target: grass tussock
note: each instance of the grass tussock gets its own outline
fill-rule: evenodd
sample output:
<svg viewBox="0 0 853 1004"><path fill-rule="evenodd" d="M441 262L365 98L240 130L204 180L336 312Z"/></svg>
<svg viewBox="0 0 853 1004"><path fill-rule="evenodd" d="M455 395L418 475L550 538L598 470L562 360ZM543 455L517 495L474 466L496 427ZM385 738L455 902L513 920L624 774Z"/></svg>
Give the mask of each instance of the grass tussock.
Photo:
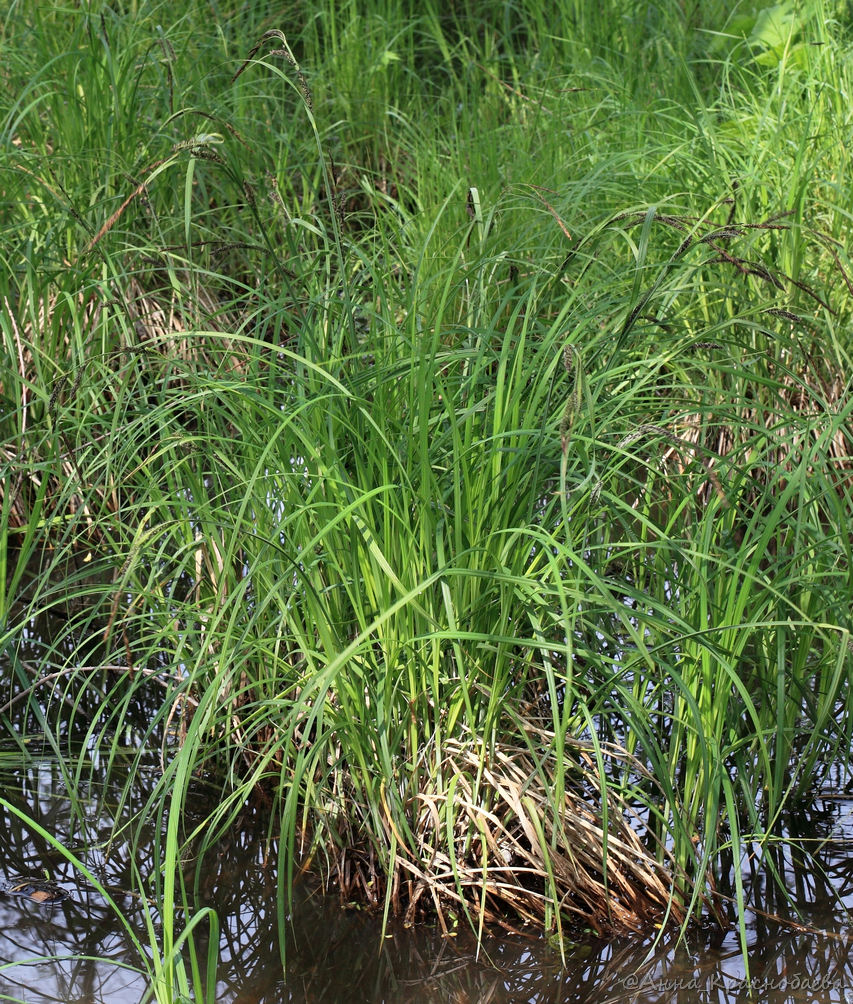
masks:
<svg viewBox="0 0 853 1004"><path fill-rule="evenodd" d="M194 776L216 779L223 801L201 830L210 841L254 799L267 815L285 892L301 867L316 867L342 895L409 918L601 934L703 918L743 925L742 866L787 836L786 815L850 749L850 425L848 185L850 47L841 4L803 3L777 24L709 3L687 18L679 4L541 8L328 4L271 26L259 6L224 11L215 33L191 4L173 17L147 1L126 12L92 2L76 11L23 9L0 25L4 91L0 113L1 492L0 499L0 647L10 671L4 725L14 735L42 734L79 778L86 774L86 744L119 732L136 701L151 701L143 747L162 749L162 778L152 799L170 818L165 863L181 860L183 803ZM62 614L37 668L16 657L18 641L38 614ZM162 994L180 954L166 927ZM155 884L168 915L176 887L139 875Z"/></svg>

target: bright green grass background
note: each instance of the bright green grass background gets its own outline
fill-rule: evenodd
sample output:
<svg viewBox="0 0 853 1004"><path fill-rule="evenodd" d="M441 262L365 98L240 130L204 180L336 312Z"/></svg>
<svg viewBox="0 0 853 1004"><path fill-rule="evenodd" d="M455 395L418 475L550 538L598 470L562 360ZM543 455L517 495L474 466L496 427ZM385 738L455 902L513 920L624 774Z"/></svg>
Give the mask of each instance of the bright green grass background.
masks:
<svg viewBox="0 0 853 1004"><path fill-rule="evenodd" d="M850 746L850 289L851 19L843 3L457 3L74 2L63 6L15 1L0 26L0 434L3 492L0 531L0 637L16 691L35 682L15 653L23 628L37 613L62 608L67 626L45 645L40 673L57 675L32 691L26 729L46 731L75 783L87 774L86 758L57 739L51 723L70 706L78 732L107 736L120 726L135 688L158 686L165 699L150 728L152 744L188 709L184 747L171 753L157 798L172 807L163 865L139 880L171 918L182 802L193 771L214 773L228 794L211 837L260 782L271 804L271 833L282 832L282 893L293 876L295 841L307 826L322 865L334 870L335 846L371 848L383 871L444 853L452 884L487 845L473 817L453 809L460 777L486 810L497 804L485 779L497 750L514 750L530 768L542 860L565 850L564 799L580 768L649 821L651 853L677 882L688 915L706 909L706 875L740 897L739 863L781 837L789 805L812 796L830 765L846 762ZM550 932L577 918L559 907L559 882L547 867L540 918ZM162 999L176 992L172 921L158 935ZM81 712L81 679L111 689L99 712ZM611 760L606 743L624 745L635 761Z"/></svg>

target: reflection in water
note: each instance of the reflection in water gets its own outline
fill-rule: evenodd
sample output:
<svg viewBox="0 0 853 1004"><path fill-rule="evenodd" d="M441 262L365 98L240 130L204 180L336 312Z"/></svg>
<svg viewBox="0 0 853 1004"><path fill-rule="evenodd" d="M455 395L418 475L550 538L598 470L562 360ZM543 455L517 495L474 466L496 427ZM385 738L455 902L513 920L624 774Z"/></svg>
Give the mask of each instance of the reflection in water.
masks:
<svg viewBox="0 0 853 1004"><path fill-rule="evenodd" d="M193 912L207 905L216 910L220 925L217 1001L221 1004L275 1004L279 1002L421 1004L604 1002L732 1004L753 998L775 1004L853 1004L853 967L847 909L853 906L853 868L848 852L853 843L853 798L834 776L834 790L810 812L792 810L788 831L814 839L815 858L805 859L780 846L764 850L792 896L790 903L756 863L758 847L744 875L756 910L748 919L750 973L747 981L737 934L694 931L683 944L671 935L660 945L628 939L567 946L565 967L558 952L541 939L487 937L479 950L467 928L449 939L430 929L407 930L393 924L382 938L378 918L342 906L310 881L300 881L284 916L277 909L278 849L263 813L246 810L224 837L197 859L188 853L181 865ZM72 735L61 715L49 725L70 752L68 762L87 767L72 777L27 722L10 721L14 742L0 736L0 790L3 798L35 821L81 859L119 907L130 928L124 927L106 899L44 838L0 805L0 1000L94 1004L138 1004L148 987L135 941L148 945L144 903L131 890L157 887L159 851L166 823L148 800L161 769L156 754L141 771L132 751L112 751L110 764L102 762L84 728ZM125 706L124 726L152 720L151 703L162 699L162 691L140 685ZM69 897L42 903L8 892L9 885L24 878L56 883ZM190 833L212 808L209 796L198 790L184 812L184 833ZM74 706L77 725L97 721L102 709L83 705L90 688L81 687ZM8 694L16 689L14 675L0 663L0 678ZM23 643L18 655L37 662ZM4 713L24 711L13 699ZM79 748L93 750L91 757L76 759ZM286 946L286 979L281 958L281 942ZM196 945L204 955L204 927Z"/></svg>
<svg viewBox="0 0 853 1004"><path fill-rule="evenodd" d="M287 978L282 974L276 901L276 849L263 822L246 815L202 860L184 862L187 886L195 886L196 906L211 905L221 922L220 965L216 999L224 1004L271 1004L283 1001L328 1002L496 1002L720 1002L746 1001L750 984L758 999L776 1004L813 1001L853 1003L853 966L846 926L839 923L843 905L851 904L850 869L843 841L824 847L820 866L779 851L775 861L796 898L799 914L756 874L752 879L766 913L782 914L798 926L782 925L757 912L750 919L750 983L746 978L735 934L715 947L697 931L681 946L673 936L649 955L651 944L628 940L572 946L564 969L557 953L540 939L487 938L479 952L466 930L449 940L430 930L406 930L393 925L382 941L377 918L344 908L306 881L299 884L286 920ZM115 1004L139 1001L147 987L132 940L107 904L50 845L8 812L0 820L0 857L5 875L50 876L70 897L42 905L20 896L0 895L0 999ZM139 835L135 850L115 835L114 812L133 814L147 795L144 772L123 804L106 780L98 790L90 779L75 814L62 771L48 758L2 774L4 795L77 853L119 903L143 944L146 940L142 905L128 894L133 855L145 876L145 863L156 861L154 845L161 822L153 818ZM813 833L853 838L850 804L835 799L822 819L812 820ZM187 818L208 808L200 795ZM811 926L828 928L825 934L809 933Z"/></svg>

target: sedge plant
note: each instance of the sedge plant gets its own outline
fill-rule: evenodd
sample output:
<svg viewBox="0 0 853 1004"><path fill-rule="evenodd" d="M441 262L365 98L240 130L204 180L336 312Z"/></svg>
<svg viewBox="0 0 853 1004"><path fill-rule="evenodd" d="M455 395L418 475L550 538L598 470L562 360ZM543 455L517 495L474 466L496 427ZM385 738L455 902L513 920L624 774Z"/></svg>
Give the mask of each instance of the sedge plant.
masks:
<svg viewBox="0 0 853 1004"><path fill-rule="evenodd" d="M190 943L198 912L179 935L167 923L180 897L175 872L190 839L179 826L194 776L215 778L222 802L191 838L212 843L249 798L263 803L279 859L281 921L298 870L314 868L347 899L445 926L535 923L561 939L700 918L744 924L743 863L786 835L785 814L849 748L849 348L845 337L851 274L845 246L848 48L823 3L804 4L796 18L745 23L710 4L703 23L686 22L678 5L628 4L617 19L581 4L506 6L492 18L389 3L328 5L290 25L268 27L258 9L208 31L190 6L165 27L155 4L140 3L133 19L92 2L79 16L44 11L2 28L8 75L27 84L2 109L3 346L2 643L9 651L35 613L62 610L65 622L46 649L55 704L97 737L142 679L163 693L145 741L163 746L163 776L150 804L171 805L156 895L154 994L211 992ZM24 730L51 731L38 701L45 686L19 666L10 674ZM117 710L100 710L77 691L101 685L109 672ZM74 778L86 762L54 739Z"/></svg>

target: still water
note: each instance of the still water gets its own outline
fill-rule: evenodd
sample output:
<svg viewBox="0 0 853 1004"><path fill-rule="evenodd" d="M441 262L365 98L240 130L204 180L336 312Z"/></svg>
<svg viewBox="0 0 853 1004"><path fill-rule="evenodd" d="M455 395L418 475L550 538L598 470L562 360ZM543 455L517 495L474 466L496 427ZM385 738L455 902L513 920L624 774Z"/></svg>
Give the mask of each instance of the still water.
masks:
<svg viewBox="0 0 853 1004"><path fill-rule="evenodd" d="M681 943L673 934L656 944L652 937L566 945L564 956L543 938L490 935L479 946L465 927L449 938L432 928L405 929L392 923L383 935L379 918L341 903L307 878L299 882L287 911L277 909L277 843L266 812L247 810L198 863L189 852L180 863L188 887L194 890L193 910L209 905L219 919L216 1001L220 1004L274 1004L278 1002L419 1004L605 1002L730 1004L752 1000L781 1004L853 1004L853 935L848 910L853 910L853 785L839 771L806 809L792 811L784 822L788 831L808 840L811 856L796 859L788 849L767 853L790 897L787 901L763 869L743 872L752 911L747 918L748 975L736 931L695 930ZM68 721L97 722L109 697L89 684L53 702L45 700L38 715L53 741L24 713L26 695L42 661L39 632L26 630L12 658L0 651L0 782L0 1000L32 1004L139 1004L150 987L139 958L150 943L148 921L159 943L160 920L132 890L156 888L166 820L150 796L162 768L157 752L140 769L130 727L122 742L100 744L89 734L72 735ZM213 795L199 787L180 814L185 836L210 813ZM139 687L123 720L144 722L163 693ZM50 843L52 836L84 864L114 905ZM196 944L203 957L208 928L202 922ZM112 762L105 763L98 749L112 749ZM12 806L38 825L24 823ZM63 710L72 701L73 717Z"/></svg>
<svg viewBox="0 0 853 1004"><path fill-rule="evenodd" d="M431 929L406 930L392 925L383 938L377 918L344 906L308 881L301 881L286 919L287 975L279 954L275 854L262 821L247 814L205 857L198 888L199 904L215 908L221 925L216 1000L225 1004L272 1004L276 1002L495 1002L721 1002L759 1001L853 1003L853 942L846 910L853 905L851 850L853 846L853 798L838 788L816 803L816 813L800 822L818 841L813 860L795 860L786 852L773 858L794 898L799 917L761 873L746 876L759 909L748 917L750 975L747 979L735 931L721 939L712 932L696 931L681 945L672 936L656 947L651 940L590 941L568 948L564 966L557 951L540 938L487 937L479 949L466 930L448 938ZM66 897L38 902L29 895L0 893L0 1001L138 1004L147 988L133 939L110 906L46 840L4 807L0 820L0 883L32 891L46 875ZM164 821L153 817L131 846L130 834L115 834L115 819L144 805L147 784L144 770L131 790L92 783L93 773L70 797L69 780L53 757L34 755L26 765L15 765L16 755L0 748L0 779L4 799L20 808L82 858L123 911L140 941L146 945L144 909L130 894L134 866L146 877ZM203 792L198 792L198 813L208 808ZM21 886L21 876L33 878L35 886Z"/></svg>

